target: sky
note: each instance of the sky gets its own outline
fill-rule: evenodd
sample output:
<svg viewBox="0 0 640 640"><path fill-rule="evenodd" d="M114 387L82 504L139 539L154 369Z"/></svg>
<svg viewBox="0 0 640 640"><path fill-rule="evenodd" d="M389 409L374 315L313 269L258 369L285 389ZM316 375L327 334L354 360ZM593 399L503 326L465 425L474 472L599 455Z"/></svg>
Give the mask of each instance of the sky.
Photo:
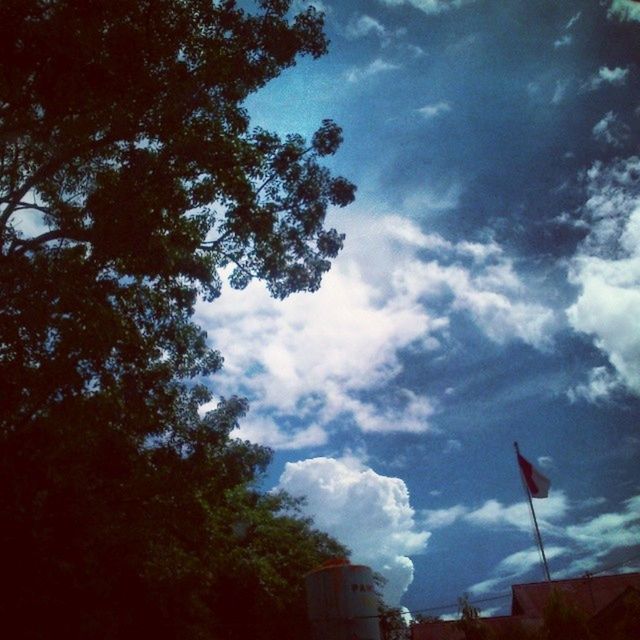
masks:
<svg viewBox="0 0 640 640"><path fill-rule="evenodd" d="M549 498L534 501L553 579L603 571L640 570L640 69L640 3L629 0L321 0L331 49L320 61L304 60L250 98L246 105L255 126L310 136L326 117L343 126L345 142L329 166L359 186L355 204L330 213L328 223L346 234L345 247L318 291L273 301L259 282L242 291L227 290L215 303L198 305L197 318L225 358L225 369L210 381L218 395L244 394L252 408L235 435L273 447L275 456L264 485L307 496L306 512L352 550L352 561L367 564L387 577L386 602L433 615L451 615L464 592L487 614L508 612L511 585L544 578L512 443L552 481Z"/></svg>

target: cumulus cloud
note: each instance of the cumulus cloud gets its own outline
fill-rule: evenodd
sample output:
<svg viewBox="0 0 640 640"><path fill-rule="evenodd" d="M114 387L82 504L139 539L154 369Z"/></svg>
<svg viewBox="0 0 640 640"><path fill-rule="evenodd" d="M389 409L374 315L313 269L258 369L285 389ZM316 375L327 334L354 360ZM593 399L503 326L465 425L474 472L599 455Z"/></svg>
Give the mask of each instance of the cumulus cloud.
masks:
<svg viewBox="0 0 640 640"><path fill-rule="evenodd" d="M622 68L620 67L610 68L604 65L585 83L584 88L591 91L596 90L606 84L617 86L621 86L626 83L629 73L629 67Z"/></svg>
<svg viewBox="0 0 640 640"><path fill-rule="evenodd" d="M419 262L409 265L405 271L396 275L396 282L398 287L414 295L422 296L432 301L452 296L451 311L467 312L479 327L490 339L499 344L518 339L538 348L548 348L555 319L554 312L544 305L527 300L525 286L514 271L512 261L504 256L498 264L488 266L477 273L460 264L443 264L437 261Z"/></svg>
<svg viewBox="0 0 640 640"><path fill-rule="evenodd" d="M317 526L337 538L352 550L352 561L369 565L388 579L384 592L385 602L396 606L413 579L413 564L409 556L422 553L425 549L430 534L416 526L408 490L403 480L378 474L355 457L334 458L320 457L287 464L277 486L296 496L307 496L305 512L312 516Z"/></svg>
<svg viewBox="0 0 640 640"><path fill-rule="evenodd" d="M346 77L347 81L353 83L357 83L378 74L399 69L400 65L377 58L368 65L364 67L354 67L347 72Z"/></svg>
<svg viewBox="0 0 640 640"><path fill-rule="evenodd" d="M640 158L634 157L615 161L608 165L598 162L594 164L587 174L587 188L589 197L584 207L584 217L589 226L590 231L571 263L569 276L572 283L579 287L578 299L566 310L569 323L576 330L593 336L594 344L607 356L619 379L634 393L640 394L640 323L636 322L640 314ZM592 372L588 384L576 388L573 397L600 398L617 388L616 379L600 369Z"/></svg>
<svg viewBox="0 0 640 640"><path fill-rule="evenodd" d="M449 103L444 101L441 101L436 103L428 104L417 110L425 119L429 120L437 117L438 116L451 110L451 107Z"/></svg>
<svg viewBox="0 0 640 640"><path fill-rule="evenodd" d="M356 428L364 432L437 432L433 423L440 409L439 398L420 393L399 382L403 371L402 354L407 351L441 353L452 338L450 316L462 314L472 319L488 339L500 344L516 339L542 349L547 348L556 323L553 311L532 299L529 289L517 272L515 263L494 240L453 242L438 234L424 232L413 220L396 214L370 219L365 226L357 214L343 216L341 227L347 234L347 244L317 293L299 293L281 301L273 300L260 282L252 282L244 291L228 290L214 304L200 303L196 311L198 321L207 331L212 345L225 353L225 368L211 381L220 395L239 393L248 397L252 410L236 435L280 449L295 449L322 446L335 428Z"/></svg>
<svg viewBox="0 0 640 640"><path fill-rule="evenodd" d="M476 0L377 0L382 3L391 6L410 5L422 11L427 14L435 14L460 7L475 1Z"/></svg>
<svg viewBox="0 0 640 640"><path fill-rule="evenodd" d="M622 147L630 137L630 128L624 122L623 123L613 111L609 111L603 118L594 125L592 132L594 138L603 143L616 147Z"/></svg>
<svg viewBox="0 0 640 640"><path fill-rule="evenodd" d="M242 432L253 440L278 447L321 443L324 437L322 429L339 415L350 420L363 431L426 431L435 408L431 399L394 385L393 381L402 368L398 356L399 351L447 328L448 320L433 314L402 292L393 287L388 270L393 258L395 245L407 247L399 227L397 238L382 233L384 239L378 252L377 270L364 268L369 254L363 246L355 246L350 257L347 250L326 278L319 292L294 295L282 302L274 301L260 283L255 282L243 291L230 290L212 305L202 304L198 307L198 320L208 330L212 343L225 352L225 368L215 381L222 393L231 393L235 390L248 396L252 404L252 411ZM376 389L377 404L362 399L361 393ZM275 424L286 424L287 417L296 425L286 428ZM307 428L304 438L296 432ZM285 436L293 440L288 445Z"/></svg>
<svg viewBox="0 0 640 640"><path fill-rule="evenodd" d="M212 344L225 354L225 368L213 380L220 394L241 393L249 398L252 410L236 435L280 449L296 449L325 445L336 420L365 432L434 432L432 422L439 409L438 399L414 392L397 382L402 371L401 353L407 349L438 353L450 338L450 314L467 314L490 339L498 343L517 340L545 349L554 326L553 311L529 299L530 293L515 269L515 265L496 242L452 242L438 234L425 233L409 218L392 214L372 220L364 227L356 216L343 218L342 228L347 231L347 244L317 293L299 293L283 301L273 301L262 284L254 281L243 291L229 290L213 304L198 304L197 320L208 332Z"/></svg>
<svg viewBox="0 0 640 640"><path fill-rule="evenodd" d="M623 380L617 372L613 371L606 367L605 366L595 367L589 372L587 381L569 389L567 395L570 401L574 403L582 399L592 403L597 403L601 401L607 401L625 386Z"/></svg>

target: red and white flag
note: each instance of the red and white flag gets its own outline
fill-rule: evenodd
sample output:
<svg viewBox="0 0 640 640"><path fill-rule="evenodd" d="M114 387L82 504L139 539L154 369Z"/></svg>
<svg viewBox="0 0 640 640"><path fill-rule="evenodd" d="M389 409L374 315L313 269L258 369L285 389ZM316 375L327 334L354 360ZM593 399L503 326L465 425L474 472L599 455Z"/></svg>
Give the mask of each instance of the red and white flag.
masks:
<svg viewBox="0 0 640 640"><path fill-rule="evenodd" d="M518 453L517 455L520 468L529 491L532 498L547 498L548 496L550 485L550 480L534 467L528 460Z"/></svg>

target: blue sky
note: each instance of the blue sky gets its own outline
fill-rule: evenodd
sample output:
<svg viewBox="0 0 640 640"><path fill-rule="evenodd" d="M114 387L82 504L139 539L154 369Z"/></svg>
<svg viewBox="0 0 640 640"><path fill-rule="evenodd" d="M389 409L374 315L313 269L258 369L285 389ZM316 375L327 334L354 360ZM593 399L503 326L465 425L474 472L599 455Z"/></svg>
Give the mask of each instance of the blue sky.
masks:
<svg viewBox="0 0 640 640"><path fill-rule="evenodd" d="M274 302L258 282L241 292L228 290L214 304L198 306L198 318L225 357L225 370L211 381L218 394L246 394L253 408L236 435L272 446L276 455L265 484L308 496L307 508L318 524L352 547L354 561L365 562L388 577L387 600L417 610L455 601L464 591L476 600L509 593L510 584L543 579L515 461L512 442L553 481L549 499L535 501L554 578L599 571L640 553L640 3L631 1L415 0L322 0L331 52L319 61L302 61L249 100L254 125L310 135L325 117L333 118L344 128L345 142L330 167L358 184L358 200L346 210L331 212L329 223L347 234L345 247L319 291ZM505 611L509 596L483 604L484 612ZM640 558L625 568L640 569Z"/></svg>

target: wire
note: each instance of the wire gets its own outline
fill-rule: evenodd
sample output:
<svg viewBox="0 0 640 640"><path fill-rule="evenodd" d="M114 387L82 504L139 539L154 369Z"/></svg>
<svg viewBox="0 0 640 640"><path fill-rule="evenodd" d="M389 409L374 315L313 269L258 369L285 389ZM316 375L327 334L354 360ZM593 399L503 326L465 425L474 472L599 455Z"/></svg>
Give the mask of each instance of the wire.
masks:
<svg viewBox="0 0 640 640"><path fill-rule="evenodd" d="M598 575L626 565L631 562L637 559L640 559L640 553L633 555L618 563L606 566L598 571L588 574L591 575ZM451 609L460 606L458 602L455 603L445 604L419 609L407 611L410 614L416 614L435 611ZM488 602L500 600L512 596L511 592L501 594L475 600L469 602L470 605L482 604ZM572 578L564 578L568 580ZM583 576L577 576L578 578Z"/></svg>
<svg viewBox="0 0 640 640"><path fill-rule="evenodd" d="M410 614L417 613L450 609L459 606L459 601L455 603L445 604L422 609L418 609L409 611ZM511 592L505 593L485 598L472 601L468 601L470 605L480 604L484 603L503 599L511 596Z"/></svg>
<svg viewBox="0 0 640 640"><path fill-rule="evenodd" d="M633 561L640 558L640 552L620 562L606 567L596 572L589 573L592 575L598 575L619 567L624 566Z"/></svg>

